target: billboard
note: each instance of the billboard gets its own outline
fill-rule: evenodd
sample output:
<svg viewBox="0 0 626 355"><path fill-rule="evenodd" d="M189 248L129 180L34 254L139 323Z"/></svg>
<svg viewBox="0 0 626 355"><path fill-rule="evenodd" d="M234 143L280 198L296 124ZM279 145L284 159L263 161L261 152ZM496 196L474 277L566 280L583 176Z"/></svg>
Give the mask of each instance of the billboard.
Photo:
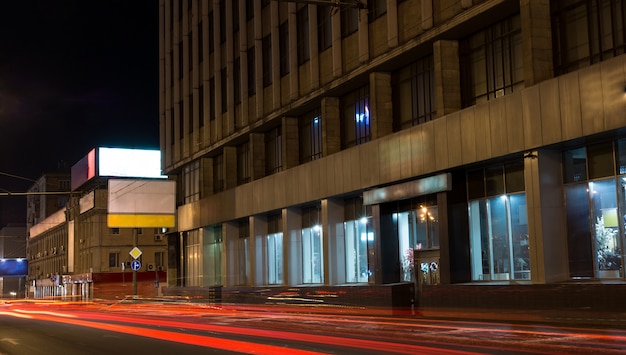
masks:
<svg viewBox="0 0 626 355"><path fill-rule="evenodd" d="M28 261L24 258L2 258L0 261L0 277L4 277L17 276L15 277L27 276L28 272Z"/></svg>
<svg viewBox="0 0 626 355"><path fill-rule="evenodd" d="M109 228L122 228L175 227L175 199L176 185L175 181L167 180L131 179L109 179L108 184L108 211L107 222Z"/></svg>
<svg viewBox="0 0 626 355"><path fill-rule="evenodd" d="M160 150L131 149L125 148L116 148L100 147L91 150L87 155L76 163L71 169L71 189L75 190L91 179L98 176L107 177L153 178L166 178L161 172L161 157Z"/></svg>

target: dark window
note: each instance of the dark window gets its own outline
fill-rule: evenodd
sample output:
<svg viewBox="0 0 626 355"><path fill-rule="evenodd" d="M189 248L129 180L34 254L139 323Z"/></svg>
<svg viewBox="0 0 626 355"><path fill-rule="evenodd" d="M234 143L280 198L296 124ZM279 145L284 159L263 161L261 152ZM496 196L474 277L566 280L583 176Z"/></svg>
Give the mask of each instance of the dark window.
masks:
<svg viewBox="0 0 626 355"><path fill-rule="evenodd" d="M263 82L264 88L272 84L272 68L271 45L271 34L266 35L268 36L263 37L262 42L262 49L263 71Z"/></svg>
<svg viewBox="0 0 626 355"><path fill-rule="evenodd" d="M614 169L615 165L613 155L613 146L611 141L606 143L592 145L587 147L588 167L589 178L593 179L611 176L615 175L615 171Z"/></svg>
<svg viewBox="0 0 626 355"><path fill-rule="evenodd" d="M238 0L234 0L233 2L232 0L232 12L233 30L234 32L239 30L239 2Z"/></svg>
<svg viewBox="0 0 626 355"><path fill-rule="evenodd" d="M200 85L198 91L198 110L199 122L199 126L201 129L204 125L204 90L203 85Z"/></svg>
<svg viewBox="0 0 626 355"><path fill-rule="evenodd" d="M304 63L310 59L309 36L309 27L308 6L304 6L298 10L296 14L297 22L297 41L298 61L299 66Z"/></svg>
<svg viewBox="0 0 626 355"><path fill-rule="evenodd" d="M234 62L233 76L234 98L234 102L236 105L241 103L241 68L240 57L237 57Z"/></svg>
<svg viewBox="0 0 626 355"><path fill-rule="evenodd" d="M224 174L223 155L219 155L213 158L213 184L214 184L213 188L215 193L220 192L224 190Z"/></svg>
<svg viewBox="0 0 626 355"><path fill-rule="evenodd" d="M626 5L623 0L556 0L550 2L552 13L552 28L554 57L554 69L557 76L616 56L625 53L626 47Z"/></svg>
<svg viewBox="0 0 626 355"><path fill-rule="evenodd" d="M208 40L208 46L209 54L210 54L214 52L214 37L213 32L214 34L214 18L212 10L208 15L208 28L207 32Z"/></svg>
<svg viewBox="0 0 626 355"><path fill-rule="evenodd" d="M188 133L192 133L193 132L194 120L194 107L193 94L188 95L188 116L189 118L188 123L189 121L188 129Z"/></svg>
<svg viewBox="0 0 626 355"><path fill-rule="evenodd" d="M227 104L228 104L227 100L228 96L227 92L228 88L227 79L227 72L226 68L222 68L221 71L221 112L224 113L227 111Z"/></svg>
<svg viewBox="0 0 626 355"><path fill-rule="evenodd" d="M193 42L192 34L191 30L188 34L188 66L189 66L188 70L191 71L192 71L193 67Z"/></svg>
<svg viewBox="0 0 626 355"><path fill-rule="evenodd" d="M219 17L220 31L219 35L220 37L220 43L224 43L226 40L226 15L225 2L224 0L220 0L219 3L219 9L220 19Z"/></svg>
<svg viewBox="0 0 626 355"><path fill-rule="evenodd" d="M171 107L170 110L170 140L172 145L174 145L175 137L175 122L174 111L174 107Z"/></svg>
<svg viewBox="0 0 626 355"><path fill-rule="evenodd" d="M371 140L371 124L369 106L369 86L364 86L341 98L342 117L341 119L343 136L342 143L343 148L347 148L367 142Z"/></svg>
<svg viewBox="0 0 626 355"><path fill-rule="evenodd" d="M248 76L247 80L248 84L248 95L251 96L256 93L256 74L255 53L255 49L253 45L252 47L248 48L247 57L247 62Z"/></svg>
<svg viewBox="0 0 626 355"><path fill-rule="evenodd" d="M383 15L387 12L386 1L388 0L369 0L367 1L368 11L368 18L369 22L372 22Z"/></svg>
<svg viewBox="0 0 626 355"><path fill-rule="evenodd" d="M201 21L198 25L198 29L197 34L198 32L198 38L197 42L198 46L198 63L202 63L203 59L203 36L202 27L202 23Z"/></svg>
<svg viewBox="0 0 626 355"><path fill-rule="evenodd" d="M184 137L184 124L185 120L184 109L184 102L182 101L180 101L178 105L179 107L179 139L183 139Z"/></svg>
<svg viewBox="0 0 626 355"><path fill-rule="evenodd" d="M520 16L516 15L470 36L460 42L461 83L463 107L469 106L505 95L523 88L523 55L520 22Z"/></svg>
<svg viewBox="0 0 626 355"><path fill-rule="evenodd" d="M210 120L214 120L216 117L215 112L216 114L215 107L215 98L216 94L215 89L215 82L214 78L210 78L209 83L209 91L210 89L209 98L209 116Z"/></svg>
<svg viewBox="0 0 626 355"><path fill-rule="evenodd" d="M355 8L346 8L341 10L341 31L342 39L350 35L358 30L358 24L359 10Z"/></svg>
<svg viewBox="0 0 626 355"><path fill-rule="evenodd" d="M393 106L395 110L396 123L395 121L396 130L405 129L431 120L436 117L436 104L434 92L434 75L433 58L431 54L397 71L394 76L394 86L393 86L395 102Z"/></svg>
<svg viewBox="0 0 626 355"><path fill-rule="evenodd" d="M563 178L565 183L581 182L587 180L587 159L586 150L584 147L565 151L563 154Z"/></svg>
<svg viewBox="0 0 626 355"><path fill-rule="evenodd" d="M269 175L282 171L282 148L281 127L277 127L265 133L266 172L266 175Z"/></svg>
<svg viewBox="0 0 626 355"><path fill-rule="evenodd" d="M286 21L281 24L279 28L280 52L280 71L281 77L287 75L289 72L289 41L288 22Z"/></svg>
<svg viewBox="0 0 626 355"><path fill-rule="evenodd" d="M322 120L320 116L320 112L319 108L299 117L299 140L300 162L305 163L322 157Z"/></svg>
<svg viewBox="0 0 626 355"><path fill-rule="evenodd" d="M182 79L183 77L183 43L182 41L178 43L178 55L179 73L179 79Z"/></svg>
<svg viewBox="0 0 626 355"><path fill-rule="evenodd" d="M261 6L264 7L265 7L270 4L270 0L261 0Z"/></svg>
<svg viewBox="0 0 626 355"><path fill-rule="evenodd" d="M174 74L174 55L172 50L169 54L170 54L170 59L169 63L170 67L170 79L171 77L170 86L173 87L174 85L174 79L175 81Z"/></svg>
<svg viewBox="0 0 626 355"><path fill-rule="evenodd" d="M326 5L319 5L318 8L318 46L320 53L332 45L331 15L331 7Z"/></svg>
<svg viewBox="0 0 626 355"><path fill-rule="evenodd" d="M237 146L237 175L238 185L244 184L250 182L251 178L250 169L250 154L249 141Z"/></svg>
<svg viewBox="0 0 626 355"><path fill-rule="evenodd" d="M254 16L254 0L246 0L246 19L247 21L251 20Z"/></svg>

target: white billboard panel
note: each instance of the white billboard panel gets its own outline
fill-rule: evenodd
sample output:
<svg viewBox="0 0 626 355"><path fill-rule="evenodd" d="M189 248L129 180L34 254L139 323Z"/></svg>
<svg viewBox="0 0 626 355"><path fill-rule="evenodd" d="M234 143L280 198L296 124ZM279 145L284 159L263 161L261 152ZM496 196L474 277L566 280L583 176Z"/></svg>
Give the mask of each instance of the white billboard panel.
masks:
<svg viewBox="0 0 626 355"><path fill-rule="evenodd" d="M100 147L98 150L98 176L146 178L166 178L161 171L161 154L159 150L149 150L116 148L110 148Z"/></svg>
<svg viewBox="0 0 626 355"><path fill-rule="evenodd" d="M175 198L176 188L175 181L148 180L144 179L110 179L108 189L108 227L175 227Z"/></svg>

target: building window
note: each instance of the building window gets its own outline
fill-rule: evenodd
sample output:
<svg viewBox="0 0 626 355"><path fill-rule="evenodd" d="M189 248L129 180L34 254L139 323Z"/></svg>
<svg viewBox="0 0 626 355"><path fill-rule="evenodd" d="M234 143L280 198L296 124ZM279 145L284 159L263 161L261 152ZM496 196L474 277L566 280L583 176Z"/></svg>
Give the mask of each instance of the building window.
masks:
<svg viewBox="0 0 626 355"><path fill-rule="evenodd" d="M232 14L233 28L233 32L235 32L239 30L239 2L239 0L232 1Z"/></svg>
<svg viewBox="0 0 626 355"><path fill-rule="evenodd" d="M256 92L256 75L255 54L255 50L254 46L248 48L247 55L247 66L248 76L247 80L248 86L248 96L253 96Z"/></svg>
<svg viewBox="0 0 626 355"><path fill-rule="evenodd" d="M363 283L368 282L370 274L367 255L368 243L373 242L374 237L371 223L371 219L365 212L361 198L345 199L344 206L344 213L346 220L344 223L345 239L345 256L346 283Z"/></svg>
<svg viewBox="0 0 626 355"><path fill-rule="evenodd" d="M280 56L280 73L281 77L287 75L289 72L290 67L289 58L289 39L288 24L287 20L280 25L279 30L280 50L279 48Z"/></svg>
<svg viewBox="0 0 626 355"><path fill-rule="evenodd" d="M254 0L246 0L246 20L249 21L254 17Z"/></svg>
<svg viewBox="0 0 626 355"><path fill-rule="evenodd" d="M560 75L616 56L626 52L626 6L622 0L613 0L571 1L558 0L550 2L552 13L552 26L555 74Z"/></svg>
<svg viewBox="0 0 626 355"><path fill-rule="evenodd" d="M322 229L320 225L320 211L319 207L302 208L302 230L301 234L302 238L302 282L305 284L321 284L324 282L323 271L323 256Z"/></svg>
<svg viewBox="0 0 626 355"><path fill-rule="evenodd" d="M220 44L223 44L226 40L226 15L225 0L220 0L219 3L219 12L220 16L219 21L220 27L219 25L220 31L219 35L220 37Z"/></svg>
<svg viewBox="0 0 626 355"><path fill-rule="evenodd" d="M195 161L191 163L186 165L185 165L182 172L183 188L184 203L187 204L196 201L200 199L200 165L199 161Z"/></svg>
<svg viewBox="0 0 626 355"><path fill-rule="evenodd" d="M223 155L219 155L213 158L213 185L214 193L220 192L224 190L224 172Z"/></svg>
<svg viewBox="0 0 626 355"><path fill-rule="evenodd" d="M467 177L467 184L469 200L470 248L471 270L472 280L477 281L508 280L530 280L530 261L526 198L524 190L524 168L522 162L495 166L468 172Z"/></svg>
<svg viewBox="0 0 626 355"><path fill-rule="evenodd" d="M175 124L174 109L172 106L170 109L170 139L171 145L174 145L175 143Z"/></svg>
<svg viewBox="0 0 626 355"><path fill-rule="evenodd" d="M120 229L118 228L110 228L109 230L109 234L114 235L120 235Z"/></svg>
<svg viewBox="0 0 626 355"><path fill-rule="evenodd" d="M279 213L268 216L267 224L268 223L267 247L266 251L268 266L267 270L268 284L273 285L280 285L284 283L283 276L283 236L281 224L282 222L281 214Z"/></svg>
<svg viewBox="0 0 626 355"><path fill-rule="evenodd" d="M282 171L282 141L281 128L280 126L266 132L265 137L265 151L266 155L265 159L266 165L266 175L270 175Z"/></svg>
<svg viewBox="0 0 626 355"><path fill-rule="evenodd" d="M214 120L216 118L215 103L215 94L216 96L215 87L215 82L214 78L210 78L209 83L209 91L210 89L209 98L209 116L210 120Z"/></svg>
<svg viewBox="0 0 626 355"><path fill-rule="evenodd" d="M198 91L198 100L199 98L198 105L199 126L201 129L204 125L204 90L203 85L200 85Z"/></svg>
<svg viewBox="0 0 626 355"><path fill-rule="evenodd" d="M331 13L331 7L326 5L318 5L318 14L317 18L318 22L318 45L319 53L329 48L332 44Z"/></svg>
<svg viewBox="0 0 626 355"><path fill-rule="evenodd" d="M202 261L198 256L202 255L202 246L200 243L200 230L196 230L188 231L183 233L184 239L184 264L185 276L183 282L183 286L203 286Z"/></svg>
<svg viewBox="0 0 626 355"><path fill-rule="evenodd" d="M208 15L208 25L207 32L208 42L208 46L209 54L213 53L214 51L214 35L213 37L214 29L214 18L212 10Z"/></svg>
<svg viewBox="0 0 626 355"><path fill-rule="evenodd" d="M233 75L234 102L235 106L241 103L241 64L240 57L237 57L234 62Z"/></svg>
<svg viewBox="0 0 626 355"><path fill-rule="evenodd" d="M262 38L262 48L263 82L264 88L272 84L272 67L271 44L271 33Z"/></svg>
<svg viewBox="0 0 626 355"><path fill-rule="evenodd" d="M342 39L356 32L358 29L359 10L356 8L346 8L341 10L341 33Z"/></svg>
<svg viewBox="0 0 626 355"><path fill-rule="evenodd" d="M184 136L184 130L185 118L186 118L184 114L184 103L185 102L181 101L178 103L179 113L178 121L179 123L179 139L183 140Z"/></svg>
<svg viewBox="0 0 626 355"><path fill-rule="evenodd" d="M487 101L520 90L524 87L523 56L520 21L520 16L516 15L470 36L460 42L461 84L463 107L467 107L478 103Z"/></svg>
<svg viewBox="0 0 626 355"><path fill-rule="evenodd" d="M310 59L309 32L309 26L308 5L305 5L298 10L296 14L297 22L297 44L298 60L298 64L301 65Z"/></svg>
<svg viewBox="0 0 626 355"><path fill-rule="evenodd" d="M221 80L221 112L223 113L227 112L228 106L228 83L227 72L226 68L222 68L220 72Z"/></svg>
<svg viewBox="0 0 626 355"><path fill-rule="evenodd" d="M394 105L396 121L395 124L397 130L405 129L431 120L436 117L436 104L434 92L434 75L433 58L431 54L399 70L394 76L394 96L396 101Z"/></svg>
<svg viewBox="0 0 626 355"><path fill-rule="evenodd" d="M109 255L109 268L118 267L122 266L121 265L120 260L120 253L118 252L110 252Z"/></svg>
<svg viewBox="0 0 626 355"><path fill-rule="evenodd" d="M154 255L154 263L157 271L163 271L165 268L165 253L163 252L155 252Z"/></svg>
<svg viewBox="0 0 626 355"><path fill-rule="evenodd" d="M174 75L175 71L174 70L174 52L172 51L170 52L169 53L169 61L170 81L170 86L173 87L175 78Z"/></svg>
<svg viewBox="0 0 626 355"><path fill-rule="evenodd" d="M371 135L369 103L369 86L365 86L341 98L342 117L341 120L343 136L342 142L343 148L347 148L367 142L371 140Z"/></svg>
<svg viewBox="0 0 626 355"><path fill-rule="evenodd" d="M262 8L263 8L269 5L270 4L270 0L261 0L261 4Z"/></svg>
<svg viewBox="0 0 626 355"><path fill-rule="evenodd" d="M242 185L251 181L250 166L250 146L249 142L246 142L237 146L237 181L238 185Z"/></svg>
<svg viewBox="0 0 626 355"><path fill-rule="evenodd" d="M198 56L198 63L202 63L203 59L203 33L202 22L199 22L197 27L198 39L197 38L198 53L197 58Z"/></svg>
<svg viewBox="0 0 626 355"><path fill-rule="evenodd" d="M318 108L299 117L299 140L300 162L305 163L322 157L322 121L319 108Z"/></svg>
<svg viewBox="0 0 626 355"><path fill-rule="evenodd" d="M194 120L194 112L193 108L194 108L193 94L188 95L188 118L189 116L188 123L189 121L188 129L188 133L192 133L193 132Z"/></svg>
<svg viewBox="0 0 626 355"><path fill-rule="evenodd" d="M182 41L178 43L178 54L179 74L179 79L181 79L182 80L184 72L183 74L183 43Z"/></svg>
<svg viewBox="0 0 626 355"><path fill-rule="evenodd" d="M615 142L606 142L569 150L563 153L563 176L565 184L565 200L568 243L569 269L571 278L623 278L622 265L622 257L623 243L620 236L624 233L626 214L626 181L624 176L626 161L626 139Z"/></svg>
<svg viewBox="0 0 626 355"><path fill-rule="evenodd" d="M192 71L193 67L193 38L191 30L188 34L187 43L188 41L188 71Z"/></svg>
<svg viewBox="0 0 626 355"><path fill-rule="evenodd" d="M372 22L383 15L387 12L387 8L386 4L387 0L369 0L367 1L368 13L368 20L370 23Z"/></svg>

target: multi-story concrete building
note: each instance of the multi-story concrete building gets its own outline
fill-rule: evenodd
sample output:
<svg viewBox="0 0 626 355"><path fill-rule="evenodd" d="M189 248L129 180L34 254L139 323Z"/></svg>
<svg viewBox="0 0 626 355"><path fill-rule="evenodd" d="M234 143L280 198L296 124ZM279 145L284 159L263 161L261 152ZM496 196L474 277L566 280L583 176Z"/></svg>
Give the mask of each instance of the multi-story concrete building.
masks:
<svg viewBox="0 0 626 355"><path fill-rule="evenodd" d="M297 287L305 294L356 294L347 303L410 305L415 277L421 282L423 304L433 304L452 288L457 300L472 292L455 291L479 286L526 287L526 291L556 284L584 288L579 280L622 280L626 206L626 143L625 4L612 0L410 0L324 1L208 0L160 0L160 136L164 173L177 177L180 192L177 230L168 235L170 253L169 291L201 293L213 286L263 295ZM382 298L357 298L366 291Z"/></svg>
<svg viewBox="0 0 626 355"><path fill-rule="evenodd" d="M108 181L112 178L142 176L150 169L143 169L137 160L132 158L132 149L96 148L72 167L71 177L67 173L66 193L67 203L43 219L37 221L30 227L27 251L28 259L28 277L30 296L36 298L59 297L71 299L119 299L135 293L140 296L157 296L160 291L160 283L165 282L165 268L167 260L167 247L160 228L117 228L108 226ZM52 181L50 177L43 176L29 191L53 198L57 194L47 195L41 181ZM115 159L108 157L106 171L100 155L103 149L109 152L120 152ZM134 283L131 262L136 259L141 263ZM137 246L142 253L136 258L129 253ZM128 168L140 174L127 175ZM51 193L59 190L46 190Z"/></svg>
<svg viewBox="0 0 626 355"><path fill-rule="evenodd" d="M23 223L10 223L0 229L0 298L24 298L26 287L26 272L19 271L28 269L19 265L23 262L26 266L26 229Z"/></svg>

